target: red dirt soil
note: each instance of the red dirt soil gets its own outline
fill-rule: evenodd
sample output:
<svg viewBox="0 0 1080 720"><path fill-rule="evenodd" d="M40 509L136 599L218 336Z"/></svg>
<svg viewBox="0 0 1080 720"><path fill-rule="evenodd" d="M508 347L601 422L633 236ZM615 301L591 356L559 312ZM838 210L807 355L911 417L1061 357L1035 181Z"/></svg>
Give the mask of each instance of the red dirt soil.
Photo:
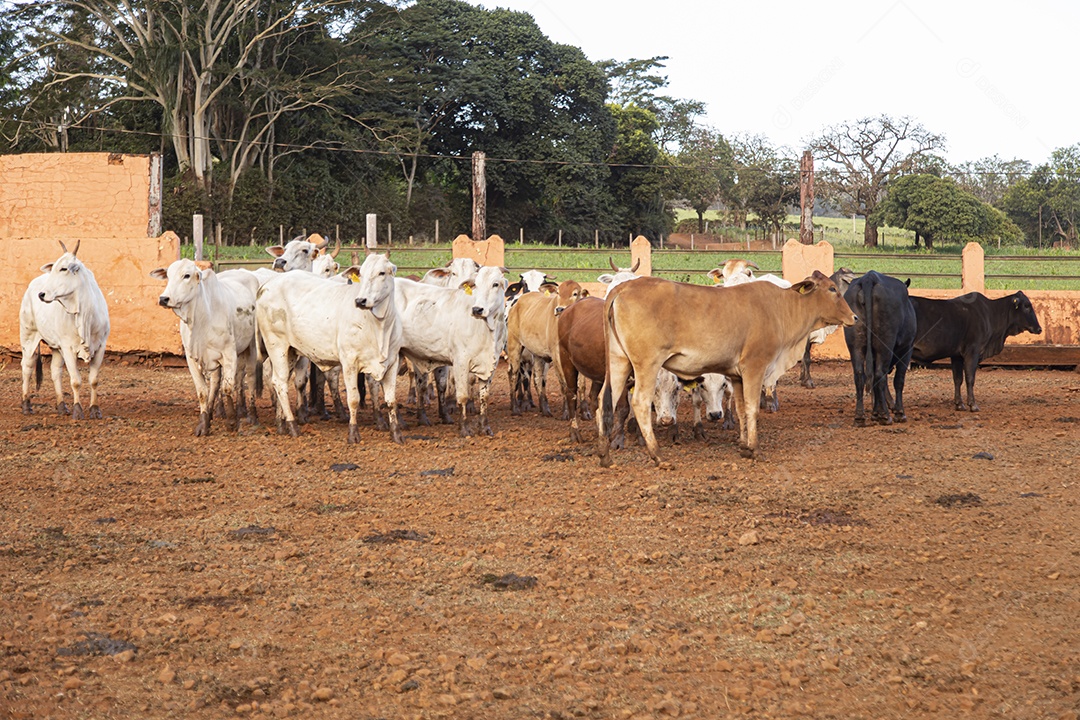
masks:
<svg viewBox="0 0 1080 720"><path fill-rule="evenodd" d="M780 413L761 415L761 459L739 459L734 434L709 425L709 442L661 443L675 470L655 470L640 446L615 452L615 468L599 469L591 445L568 444L568 422L531 414L511 418L502 367L495 382L492 438L459 438L455 426L410 427L397 447L365 417L360 446L347 446L345 425L324 420L304 426L299 440L271 434L267 426L194 439L197 405L184 369L110 361L102 371L101 422L55 417L48 375L30 416L21 415L18 359L0 371L0 468L0 718L493 718L944 717L1075 718L1080 707L1080 607L1078 572L1080 374L1060 371L982 369L976 389L982 413L956 413L948 369L914 369L907 383L908 424L855 428L850 368L841 362L815 365L816 390L794 386L792 370L780 385ZM269 400L262 397L262 420L270 421Z"/></svg>

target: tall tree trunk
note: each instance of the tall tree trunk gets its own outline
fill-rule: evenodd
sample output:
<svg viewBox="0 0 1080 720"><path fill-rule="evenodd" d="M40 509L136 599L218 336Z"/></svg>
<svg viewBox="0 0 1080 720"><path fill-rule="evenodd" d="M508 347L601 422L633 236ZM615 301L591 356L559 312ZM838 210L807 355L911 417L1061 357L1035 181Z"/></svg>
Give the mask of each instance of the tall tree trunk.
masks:
<svg viewBox="0 0 1080 720"><path fill-rule="evenodd" d="M868 222L866 222L864 230L864 247L878 247L878 229Z"/></svg>
<svg viewBox="0 0 1080 720"><path fill-rule="evenodd" d="M933 249L933 236L928 234L924 236L926 249L932 251Z"/></svg>
<svg viewBox="0 0 1080 720"><path fill-rule="evenodd" d="M705 224L702 211L698 210L697 212L698 220L698 233L704 234L705 230Z"/></svg>

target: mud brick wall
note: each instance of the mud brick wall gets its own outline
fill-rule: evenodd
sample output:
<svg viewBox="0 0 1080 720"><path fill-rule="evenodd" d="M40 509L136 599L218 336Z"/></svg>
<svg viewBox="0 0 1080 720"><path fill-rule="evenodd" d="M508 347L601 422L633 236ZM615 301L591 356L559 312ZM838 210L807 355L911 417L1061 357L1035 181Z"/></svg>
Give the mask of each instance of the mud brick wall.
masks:
<svg viewBox="0 0 1080 720"><path fill-rule="evenodd" d="M151 157L102 153L73 153L69 154L33 154L0 156L0 348L20 352L18 312L27 285L40 271L40 267L63 254L58 240L73 248L76 240L81 240L78 255L93 272L110 308L111 333L107 346L108 351L180 352L177 317L156 306L161 284L147 275L154 268L168 265L179 256L179 239L173 232L150 238L147 233L155 227L154 209L161 187L152 187Z"/></svg>

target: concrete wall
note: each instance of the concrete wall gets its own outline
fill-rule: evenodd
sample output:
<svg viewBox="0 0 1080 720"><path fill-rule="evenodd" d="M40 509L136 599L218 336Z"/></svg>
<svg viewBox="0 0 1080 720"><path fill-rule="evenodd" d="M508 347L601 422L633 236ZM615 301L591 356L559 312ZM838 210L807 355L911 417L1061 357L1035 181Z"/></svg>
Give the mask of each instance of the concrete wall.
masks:
<svg viewBox="0 0 1080 720"><path fill-rule="evenodd" d="M179 257L179 238L172 233L150 238L147 233L160 225L160 186L154 178L160 167L152 157L103 153L0 155L0 348L20 353L18 312L26 286L43 265L56 260L62 253L58 239L73 249L75 240L81 240L78 256L92 270L109 306L111 327L107 350L121 352L140 351L177 353L181 349L176 315L156 307L162 284L147 275L152 269L166 266Z"/></svg>

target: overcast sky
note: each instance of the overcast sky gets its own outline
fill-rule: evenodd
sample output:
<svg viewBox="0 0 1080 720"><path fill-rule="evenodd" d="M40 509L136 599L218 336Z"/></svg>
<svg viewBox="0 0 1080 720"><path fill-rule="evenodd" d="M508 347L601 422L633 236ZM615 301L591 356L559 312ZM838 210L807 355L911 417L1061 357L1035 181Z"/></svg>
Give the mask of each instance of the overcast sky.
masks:
<svg viewBox="0 0 1080 720"><path fill-rule="evenodd" d="M667 57L668 95L707 102L707 123L727 135L738 133L764 134L775 143L801 152L807 139L831 124L884 113L896 117L908 115L947 139L946 158L954 164L997 154L1006 160L1020 158L1037 165L1048 159L1052 150L1080 142L1080 104L1075 87L1080 61L1073 38L1080 23L1080 4L1074 0L1035 0L989 3L948 0L826 0L822 2L681 0L643 3L590 0L473 0L474 4L529 12L551 40L580 47L591 60Z"/></svg>

